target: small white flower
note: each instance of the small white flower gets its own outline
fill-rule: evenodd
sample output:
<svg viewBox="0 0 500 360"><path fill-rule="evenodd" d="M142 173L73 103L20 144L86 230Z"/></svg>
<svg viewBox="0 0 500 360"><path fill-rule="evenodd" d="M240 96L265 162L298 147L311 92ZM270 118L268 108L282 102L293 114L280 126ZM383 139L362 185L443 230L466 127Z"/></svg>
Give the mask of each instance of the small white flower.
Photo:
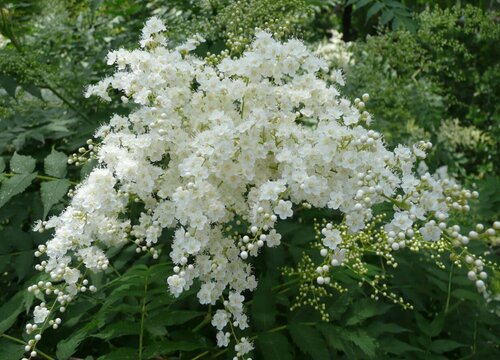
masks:
<svg viewBox="0 0 500 360"><path fill-rule="evenodd" d="M442 232L440 228L434 223L432 222L427 222L424 227L420 228L419 232L420 232L423 238L428 241L437 241L440 239Z"/></svg>
<svg viewBox="0 0 500 360"><path fill-rule="evenodd" d="M182 293L183 289L183 288L186 283L185 279L176 274L173 275L168 277L167 282L169 286L170 290L174 296L178 296Z"/></svg>
<svg viewBox="0 0 500 360"><path fill-rule="evenodd" d="M322 235L323 233L324 237L322 240L323 244L327 247L333 250L335 250L342 242L342 238L339 230L338 229L334 229L330 230L326 228L322 230Z"/></svg>
<svg viewBox="0 0 500 360"><path fill-rule="evenodd" d="M278 204L274 209L275 214L277 215L283 220L289 217L293 216L292 206L292 202L289 201L279 200Z"/></svg>
<svg viewBox="0 0 500 360"><path fill-rule="evenodd" d="M46 319L50 313L50 311L45 307L40 306L36 306L34 310L34 322L37 324L43 323Z"/></svg>

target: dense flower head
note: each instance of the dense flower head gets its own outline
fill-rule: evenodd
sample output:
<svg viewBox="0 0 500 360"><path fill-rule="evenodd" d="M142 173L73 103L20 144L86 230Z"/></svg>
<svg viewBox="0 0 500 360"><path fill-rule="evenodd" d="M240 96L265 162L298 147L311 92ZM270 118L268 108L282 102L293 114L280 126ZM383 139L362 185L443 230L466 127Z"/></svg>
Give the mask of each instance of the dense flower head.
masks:
<svg viewBox="0 0 500 360"><path fill-rule="evenodd" d="M137 244L138 252L151 250L166 227L174 230L170 256L175 266L166 283L175 297L190 288L197 278L202 284L197 297L202 304L223 303L211 321L218 330L217 343L223 347L229 344L228 322L243 330L249 324L244 312L245 290L255 290L257 282L248 259L258 255L265 246L274 247L284 240L276 229L278 220L292 217L297 206L334 209L343 212L345 225L351 233L361 230L372 217L374 204L391 201L395 204L395 217L385 225L391 241L412 236L410 231L417 223L425 240L436 241L441 237L440 223L446 219L450 210L462 209L471 195L453 183L425 173L420 176L412 173L416 160L424 157L429 143L422 142L412 147L399 146L393 151L386 148L381 134L366 127L372 116L363 109L367 94L353 103L339 96L338 84L329 85L320 75L329 69L324 61L309 51L303 43L295 39L279 43L267 32L258 32L252 45L240 58L227 58L214 65L190 53L203 39L196 37L177 47L171 47L162 33L166 28L157 18L148 21L142 34L140 50L117 50L108 54L108 64L117 66L115 74L88 88L86 96L95 95L110 101L109 88L121 91L123 101L138 104L129 116L114 115L109 123L96 130L101 143L95 150L99 164L75 191L70 204L59 216L51 218L43 227L54 229L54 236L41 250L47 257L38 268L49 273L53 282L66 281L58 296L64 306L82 288L79 264L92 271L104 270L110 265L104 250L131 242ZM333 266L341 265L344 255L341 233L330 226L324 230L324 245L332 251ZM131 202L142 202L145 211L134 221L126 216ZM253 349L248 339L240 338L235 347L238 358ZM247 233L235 235L227 227L236 223L246 225ZM37 309L35 317L40 320L47 314Z"/></svg>

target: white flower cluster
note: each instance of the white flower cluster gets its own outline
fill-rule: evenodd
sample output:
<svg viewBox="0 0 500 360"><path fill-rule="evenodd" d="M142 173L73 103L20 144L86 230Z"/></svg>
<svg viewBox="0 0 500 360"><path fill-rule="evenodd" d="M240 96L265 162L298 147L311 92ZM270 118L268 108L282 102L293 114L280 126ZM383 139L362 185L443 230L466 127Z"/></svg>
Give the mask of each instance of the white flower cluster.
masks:
<svg viewBox="0 0 500 360"><path fill-rule="evenodd" d="M333 81L339 83L340 85L344 85L344 80L340 69L346 70L350 66L354 65L354 61L353 54L351 50L351 44L342 40L342 34L336 30L330 30L331 36L329 40L320 42L315 49L315 54L320 57L326 60L329 65L334 67L331 70L330 75Z"/></svg>
<svg viewBox="0 0 500 360"><path fill-rule="evenodd" d="M317 76L317 72L329 70L326 63L312 53L298 40L277 43L267 32L259 32L250 48L238 59L226 58L215 66L190 53L202 39L196 37L177 47L171 49L162 33L166 28L157 18L147 21L141 40L142 49L130 51L121 49L108 54L108 64L117 66L116 74L89 88L86 95L97 95L109 101L108 88L115 89L122 93L123 102L133 101L139 107L128 116L115 116L96 132L102 143L94 149L100 164L74 192L71 203L60 216L51 218L43 227L54 229L54 236L38 253L48 257L37 267L48 273L54 282L65 282L65 287L56 294L62 307L79 292L87 290L88 280L82 280L81 265L92 272L104 270L110 265L103 250L130 242L136 243L138 252L149 251L157 255L153 247L165 228L175 229L170 256L175 265L173 275L168 278L169 289L176 297L192 286L196 278L202 283L197 297L202 304L216 304L220 299L224 307L215 314L212 323L219 330L218 345L228 346L230 336L226 326L244 329L249 325L244 310L244 292L258 286L247 258L257 256L264 246L274 247L280 244L281 236L275 229L278 220L293 217L295 206L340 209L351 232L359 231L372 217L372 205L392 199L402 187L402 209L388 226L397 234L406 231L414 221L424 222L421 232L433 240L437 232L427 217L447 216L448 205L442 187L428 175L418 179L411 173L416 157L424 157L425 143L409 148L400 146L393 152L387 149L380 134L363 126L372 118L363 108L368 95L352 103L339 97L339 91ZM130 200L143 204L144 210L136 222L126 217ZM238 357L243 357L253 348L248 339L239 338L235 348ZM342 241L337 233L331 231L326 234L328 248L335 249ZM232 224L248 225L247 234L235 234L231 229ZM40 320L45 314L34 315Z"/></svg>

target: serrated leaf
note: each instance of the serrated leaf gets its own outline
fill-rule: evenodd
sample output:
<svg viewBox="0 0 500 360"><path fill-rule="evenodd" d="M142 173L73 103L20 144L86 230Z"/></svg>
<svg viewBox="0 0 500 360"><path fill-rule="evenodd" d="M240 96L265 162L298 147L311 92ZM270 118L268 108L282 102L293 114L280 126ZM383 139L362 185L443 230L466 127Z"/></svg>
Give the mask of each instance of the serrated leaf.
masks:
<svg viewBox="0 0 500 360"><path fill-rule="evenodd" d="M380 341L381 345L381 349L382 348L388 353L393 354L400 355L407 352L423 352L423 350L418 348L396 339L397 338L385 338Z"/></svg>
<svg viewBox="0 0 500 360"><path fill-rule="evenodd" d="M367 12L366 19L367 21L373 17L376 14L383 8L384 8L384 4L380 2L376 2L378 3L373 4Z"/></svg>
<svg viewBox="0 0 500 360"><path fill-rule="evenodd" d="M434 318L430 325L431 334L430 335L434 337L440 334L443 328L445 319L444 317L444 313L440 313L439 315Z"/></svg>
<svg viewBox="0 0 500 360"><path fill-rule="evenodd" d="M32 267L34 259L34 255L32 250L31 249L27 251L24 251L18 255L16 257L16 262L15 271L18 277L19 281L23 280L30 271Z"/></svg>
<svg viewBox="0 0 500 360"><path fill-rule="evenodd" d="M324 340L320 333L316 328L309 326L298 324L292 324L288 326L289 330L295 345L297 345L302 352L310 356L314 359L329 359L330 355L327 349L327 345Z"/></svg>
<svg viewBox="0 0 500 360"><path fill-rule="evenodd" d="M451 295L459 299L464 299L472 301L477 301L479 297L477 293L477 292L470 291L465 289L456 289L451 292Z"/></svg>
<svg viewBox="0 0 500 360"><path fill-rule="evenodd" d="M61 341L57 344L57 348L56 355L58 360L65 360L75 353L77 349L80 344L88 335L90 331L96 327L97 321L94 320L86 325L75 332L70 336Z"/></svg>
<svg viewBox="0 0 500 360"><path fill-rule="evenodd" d="M10 161L10 167L12 172L19 174L24 174L31 173L35 170L36 160L30 156L27 156L21 155L16 152L12 157Z"/></svg>
<svg viewBox="0 0 500 360"><path fill-rule="evenodd" d="M65 177L67 168L67 163L68 157L64 153L56 151L57 150L53 150L44 160L44 170L46 174L52 176L56 177L61 178Z"/></svg>
<svg viewBox="0 0 500 360"><path fill-rule="evenodd" d="M392 0L384 0L386 4L392 7L397 8L405 8L405 5L398 1Z"/></svg>
<svg viewBox="0 0 500 360"><path fill-rule="evenodd" d="M12 77L4 75L0 75L0 84L11 97L15 98L16 88L17 88L17 84L16 80Z"/></svg>
<svg viewBox="0 0 500 360"><path fill-rule="evenodd" d="M134 348L130 348L122 347L105 355L99 357L97 360L137 360L138 358L138 350Z"/></svg>
<svg viewBox="0 0 500 360"><path fill-rule="evenodd" d="M375 351L378 345L376 341L373 337L369 336L368 333L362 330L359 330L352 334L354 335L349 337L349 340L353 343L359 348L369 357L375 357Z"/></svg>
<svg viewBox="0 0 500 360"><path fill-rule="evenodd" d="M374 0L358 0L355 4L356 6L356 10L361 8L365 6L371 2L372 1Z"/></svg>
<svg viewBox="0 0 500 360"><path fill-rule="evenodd" d="M385 323L373 322L375 323L371 323L367 330L370 334L377 336L380 334L388 333L395 334L399 333L408 332L409 330L397 324L393 323Z"/></svg>
<svg viewBox="0 0 500 360"><path fill-rule="evenodd" d="M95 160L89 160L91 161L87 161L82 167L80 171L80 177L82 180L86 178L91 172L93 168L97 165L97 161Z"/></svg>
<svg viewBox="0 0 500 360"><path fill-rule="evenodd" d="M416 321L418 328L425 334L429 336L432 336L432 332L431 325L428 320L418 313L415 313Z"/></svg>
<svg viewBox="0 0 500 360"><path fill-rule="evenodd" d="M441 340L436 340L431 343L430 346L430 350L439 354L454 350L460 347L464 346L464 344L459 343L455 341L451 340L443 339L439 339Z"/></svg>
<svg viewBox="0 0 500 360"><path fill-rule="evenodd" d="M257 328L263 330L268 329L274 325L277 312L276 309L275 299L273 294L271 290L271 279L264 276L260 281L254 296L251 310L252 312L252 319L256 327Z"/></svg>
<svg viewBox="0 0 500 360"><path fill-rule="evenodd" d="M66 194L70 186L70 180L65 179L52 180L54 181L43 182L41 185L41 198L43 205L44 211L43 218L45 218L53 206L61 201Z"/></svg>
<svg viewBox="0 0 500 360"><path fill-rule="evenodd" d="M391 10L386 10L388 11L384 11L380 17L379 22L380 20L380 24L384 26L385 25L394 18L394 12Z"/></svg>
<svg viewBox="0 0 500 360"><path fill-rule="evenodd" d="M15 295L9 300L0 307L0 334L4 333L14 324L16 320L18 315L22 312L24 303L22 299L23 299L23 290Z"/></svg>
<svg viewBox="0 0 500 360"><path fill-rule="evenodd" d="M266 333L259 335L257 340L258 348L262 354L262 358L266 360L292 360L293 358L291 351L291 346L287 338L281 333L274 332L272 333Z"/></svg>
<svg viewBox="0 0 500 360"><path fill-rule="evenodd" d="M31 183L36 177L36 172L31 174L21 174L15 175L11 177L2 183L0 190L0 207L4 206L12 197L23 192Z"/></svg>
<svg viewBox="0 0 500 360"><path fill-rule="evenodd" d="M341 340L341 331L345 332L347 330L340 330L336 327L330 324L326 323L318 323L317 327L323 335L329 346L333 348L341 351L345 351L344 346Z"/></svg>
<svg viewBox="0 0 500 360"><path fill-rule="evenodd" d="M40 100L44 100L42 96L41 89L33 84L26 84L21 86L32 95L40 99Z"/></svg>
<svg viewBox="0 0 500 360"><path fill-rule="evenodd" d="M364 299L355 303L353 308L352 315L347 319L346 324L350 326L358 324L369 318L382 314L386 312L390 309L390 305L383 304L371 301L367 299Z"/></svg>
<svg viewBox="0 0 500 360"><path fill-rule="evenodd" d="M153 326L161 325L166 326L180 325L185 323L195 318L200 317L206 315L206 313L197 311L183 310L173 310L167 309L157 313L155 316L148 320L149 324Z"/></svg>
<svg viewBox="0 0 500 360"><path fill-rule="evenodd" d="M129 335L138 335L140 332L140 323L126 320L118 321L108 326L101 330L96 334L90 336L105 340L110 340L119 337Z"/></svg>
<svg viewBox="0 0 500 360"><path fill-rule="evenodd" d="M159 343L149 345L144 348L144 358L151 358L159 355L166 354L178 351L191 351L205 348L206 346L198 342L190 341L170 341L166 340Z"/></svg>
<svg viewBox="0 0 500 360"><path fill-rule="evenodd" d="M0 350L1 348L0 356L0 360L6 360L19 359L23 357L24 350L23 346L17 343L7 340L3 338L0 338Z"/></svg>

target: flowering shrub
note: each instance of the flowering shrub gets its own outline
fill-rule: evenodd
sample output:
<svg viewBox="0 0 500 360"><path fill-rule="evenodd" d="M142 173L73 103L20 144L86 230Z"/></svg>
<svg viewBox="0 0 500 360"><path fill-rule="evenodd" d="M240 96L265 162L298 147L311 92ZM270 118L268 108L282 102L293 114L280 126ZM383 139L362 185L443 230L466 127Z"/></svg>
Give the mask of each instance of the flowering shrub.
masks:
<svg viewBox="0 0 500 360"><path fill-rule="evenodd" d="M240 58L224 58L219 62L207 61L190 53L204 40L197 35L172 49L163 32L167 29L158 18L150 18L143 30L139 50L119 50L108 53L107 64L117 66L115 74L88 88L86 96L96 95L107 101L120 92L122 103L135 103L136 109L127 116L115 115L95 132L99 142L89 141L88 147L69 159L70 163L85 163L85 155L98 160L98 165L83 182L70 192L72 202L60 215L36 224L36 231L53 230L54 236L35 253L44 258L36 267L48 277L28 289L43 298L55 295L53 302L44 301L35 307L33 322L25 327L32 337L25 349L29 358L35 357L37 343L47 327L57 328L62 320L54 314L63 311L79 293L96 291L96 286L89 282L89 274L106 270L111 265L105 251L133 243L138 253L149 253L155 259L163 249L154 247L165 228L174 230L170 256L175 267L166 281L171 293L177 297L192 287L195 281L202 283L197 295L199 303L219 306L210 322L217 330L217 344L224 348L234 339L236 358L247 358L253 347L251 340L237 334L249 326L244 304L246 293L258 287L250 260L268 247L279 246L283 238L276 228L279 221L291 218L298 209L324 208L342 213L342 225L325 224L318 239L324 262L314 272L314 280L319 286L331 284L327 271L338 266L354 264L362 273L361 254L353 238L392 262L391 253L407 246L416 251L420 247L440 250L440 243L461 247L479 236L492 237L500 227L497 221L492 228L463 235L458 227L448 222L451 213L469 210L468 199L478 195L462 188L452 180L425 172L418 176L412 171L417 161L425 157L431 143L422 141L410 147L398 146L392 151L386 148L382 134L368 128L372 116L364 110L367 93L353 103L341 97L335 84L330 86L322 77L329 70L325 61L315 56L299 40L277 41L267 32L258 32L253 42ZM463 253L478 291L488 295L483 259ZM394 208L394 215L384 222L382 235L371 236L369 230L382 219L374 215L375 206L389 202ZM131 208L141 208L139 217L131 216ZM302 266L304 279L310 281L307 266Z"/></svg>

